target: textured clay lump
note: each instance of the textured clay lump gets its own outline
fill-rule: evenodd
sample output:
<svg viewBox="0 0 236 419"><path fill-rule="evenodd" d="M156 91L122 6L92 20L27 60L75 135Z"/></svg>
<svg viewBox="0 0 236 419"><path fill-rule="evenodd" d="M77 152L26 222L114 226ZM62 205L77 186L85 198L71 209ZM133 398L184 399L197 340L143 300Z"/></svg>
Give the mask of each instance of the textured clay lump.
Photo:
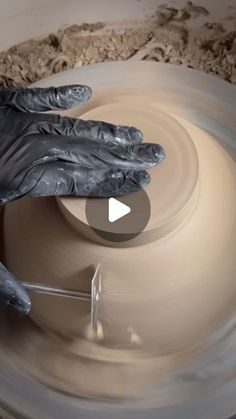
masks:
<svg viewBox="0 0 236 419"><path fill-rule="evenodd" d="M226 29L222 23L211 21L208 10L200 5L196 5L189 1L186 6L180 9L163 5L159 7L155 15L141 21L129 21L115 24L99 22L92 24L85 23L80 25L75 24L59 30L41 39L27 41L0 53L0 88L22 87L57 72L94 63L110 61L134 59L158 61L182 65L216 75L236 85L236 31ZM235 10L229 10L230 16L225 19L231 22L231 28L235 26L236 20ZM200 18L204 18L205 23L198 25L191 24Z"/></svg>

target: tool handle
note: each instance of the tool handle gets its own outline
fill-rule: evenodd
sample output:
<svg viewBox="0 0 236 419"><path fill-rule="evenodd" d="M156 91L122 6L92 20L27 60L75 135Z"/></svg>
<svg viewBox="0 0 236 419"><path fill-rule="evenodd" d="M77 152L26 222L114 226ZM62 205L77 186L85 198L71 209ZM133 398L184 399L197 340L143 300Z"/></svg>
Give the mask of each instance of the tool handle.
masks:
<svg viewBox="0 0 236 419"><path fill-rule="evenodd" d="M80 292L75 290L71 290L60 288L56 288L42 284L33 284L25 282L22 282L22 285L26 290L48 295L56 296L75 299L83 301L91 301L91 294L86 292Z"/></svg>

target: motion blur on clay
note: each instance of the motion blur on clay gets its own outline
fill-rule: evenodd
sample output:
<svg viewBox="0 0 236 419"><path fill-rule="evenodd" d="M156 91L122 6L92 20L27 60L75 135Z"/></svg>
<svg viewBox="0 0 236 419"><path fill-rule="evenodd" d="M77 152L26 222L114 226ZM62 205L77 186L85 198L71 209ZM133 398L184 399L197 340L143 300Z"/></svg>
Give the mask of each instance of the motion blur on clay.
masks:
<svg viewBox="0 0 236 419"><path fill-rule="evenodd" d="M236 158L235 134L236 82L236 56L235 43L236 5L234 0L189 2L178 0L164 4L156 0L98 0L57 2L53 0L47 5L41 0L29 6L26 0L4 3L0 1L0 181L1 225L0 294L0 417L7 418L47 419L52 418L153 419L227 419L236 414L235 341Z"/></svg>

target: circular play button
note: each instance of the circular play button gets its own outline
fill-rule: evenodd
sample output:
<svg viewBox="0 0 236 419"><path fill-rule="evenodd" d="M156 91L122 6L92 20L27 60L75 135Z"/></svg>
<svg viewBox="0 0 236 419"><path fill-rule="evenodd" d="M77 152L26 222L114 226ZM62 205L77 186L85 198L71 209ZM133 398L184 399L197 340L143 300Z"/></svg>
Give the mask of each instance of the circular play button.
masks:
<svg viewBox="0 0 236 419"><path fill-rule="evenodd" d="M148 196L143 188L139 191L122 197L115 197L95 199L89 197L86 202L86 213L87 221L89 225L97 235L106 240L112 242L124 242L133 239L141 233L145 228L150 218L151 208Z"/></svg>

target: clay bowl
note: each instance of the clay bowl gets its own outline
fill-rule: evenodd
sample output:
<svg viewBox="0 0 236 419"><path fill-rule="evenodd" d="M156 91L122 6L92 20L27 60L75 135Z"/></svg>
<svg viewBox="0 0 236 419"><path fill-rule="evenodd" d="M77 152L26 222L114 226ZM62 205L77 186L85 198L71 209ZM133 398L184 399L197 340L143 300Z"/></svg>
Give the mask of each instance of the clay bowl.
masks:
<svg viewBox="0 0 236 419"><path fill-rule="evenodd" d="M236 271L234 260L236 244L236 191L235 187L236 167L232 158L214 136L185 120L174 117L162 111L159 95L144 89L131 90L110 88L110 93L105 89L95 92L95 97L86 105L71 112L74 116L136 126L142 130L145 138L161 143L166 151L166 159L162 164L151 171L152 181L147 190L151 205L151 216L145 230L134 240L118 244L101 240L91 229L86 218L86 199L26 199L12 204L6 209L4 234L6 265L17 277L29 282L41 282L54 286L89 291L94 268L99 262L102 267L102 300L99 316L104 329L104 342L110 345L126 347L130 344L130 329L134 330L145 347L154 346L157 352L166 353L184 350L207 336L234 312L236 295L233 291ZM32 294L33 307L31 317L39 326L70 336L83 336L89 313L89 303L61 299L49 296Z"/></svg>
<svg viewBox="0 0 236 419"><path fill-rule="evenodd" d="M89 292L94 271L99 262L102 267L102 296L99 311L99 319L103 329L102 341L92 343L99 351L98 359L107 362L112 353L120 368L121 358L134 359L137 353L141 354L149 364L141 367L150 372L154 364L156 373L159 369L161 360L163 373L176 371L177 366L190 365L194 368L201 368L205 361L203 353L211 350L232 326L235 315L236 289L235 285L236 209L235 119L232 112L232 103L236 102L235 90L225 83L189 70L147 63L121 63L108 65L106 73L103 66L95 66L82 71L65 72L41 82L39 86L57 85L75 82L90 84L95 94L89 102L64 114L87 119L103 120L117 124L127 124L139 127L143 131L145 140L160 143L166 149L166 160L151 171L152 181L146 190L151 204L151 216L144 230L134 239L118 245L102 239L94 233L95 224L89 226L86 215L86 200L79 198L48 199L23 199L9 205L6 209L4 219L4 249L6 265L17 277L32 283L42 282L54 286ZM88 349L86 332L90 317L90 304L32 293L32 309L31 318L44 332L68 339L80 348L89 352L92 360L95 349ZM157 380L151 373L149 385ZM210 383L203 379L202 386ZM139 376L143 378L143 369Z"/></svg>

